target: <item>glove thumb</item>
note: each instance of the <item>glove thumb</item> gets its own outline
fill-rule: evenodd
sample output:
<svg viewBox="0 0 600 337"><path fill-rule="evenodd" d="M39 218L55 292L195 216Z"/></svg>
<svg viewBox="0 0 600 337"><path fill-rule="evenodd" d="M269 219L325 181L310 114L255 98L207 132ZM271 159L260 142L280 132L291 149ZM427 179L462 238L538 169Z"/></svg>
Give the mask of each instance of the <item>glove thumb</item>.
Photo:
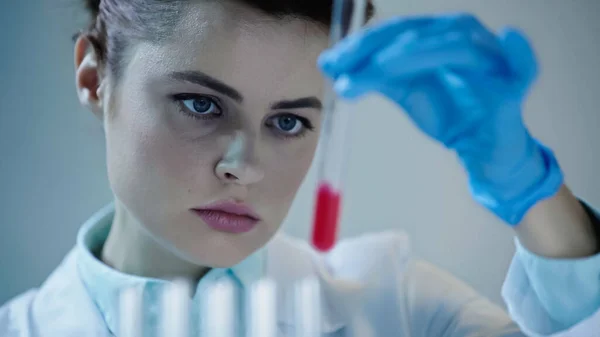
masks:
<svg viewBox="0 0 600 337"><path fill-rule="evenodd" d="M536 59L535 53L530 43L524 35L518 30L511 28L506 28L500 32L499 37L504 50L506 59L514 77L514 82L521 94L525 94L531 85L536 79L538 75L538 63Z"/></svg>

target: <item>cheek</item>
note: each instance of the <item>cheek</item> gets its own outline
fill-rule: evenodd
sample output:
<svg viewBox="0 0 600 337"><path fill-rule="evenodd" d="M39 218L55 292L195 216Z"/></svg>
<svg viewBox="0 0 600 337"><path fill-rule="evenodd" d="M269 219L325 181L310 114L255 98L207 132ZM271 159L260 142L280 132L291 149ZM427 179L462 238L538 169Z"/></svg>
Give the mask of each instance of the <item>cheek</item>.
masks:
<svg viewBox="0 0 600 337"><path fill-rule="evenodd" d="M314 156L318 138L319 137L311 135L301 139L290 141L297 144L282 145L280 143L276 146L271 145L271 151L268 159L265 164L266 176L268 179L265 183L265 193L271 202L275 203L280 202L284 202L289 206L293 200L297 192L311 165Z"/></svg>
<svg viewBox="0 0 600 337"><path fill-rule="evenodd" d="M165 114L160 104L135 104L125 101L106 126L107 144L107 157L111 184L116 195L126 204L137 204L141 206L149 204L162 205L166 203L175 203L185 198L189 190L204 190L207 186L196 186L210 182L214 166L210 149L214 147L209 139L197 140L190 136L188 130L180 130L180 126Z"/></svg>

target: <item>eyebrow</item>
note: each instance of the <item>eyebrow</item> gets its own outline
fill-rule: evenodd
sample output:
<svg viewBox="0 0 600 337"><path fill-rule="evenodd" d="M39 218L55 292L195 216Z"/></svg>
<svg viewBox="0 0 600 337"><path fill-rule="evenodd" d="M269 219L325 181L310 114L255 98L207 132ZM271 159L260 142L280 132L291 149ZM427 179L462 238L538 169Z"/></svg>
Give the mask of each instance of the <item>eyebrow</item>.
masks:
<svg viewBox="0 0 600 337"><path fill-rule="evenodd" d="M239 91L232 87L204 73L197 71L185 71L181 72L174 72L170 74L170 77L176 80L194 83L211 89L215 91L219 92L230 97L236 101L241 103L243 100L243 96Z"/></svg>
<svg viewBox="0 0 600 337"><path fill-rule="evenodd" d="M239 91L217 79L199 71L181 71L181 72L172 72L169 77L179 81L189 82L203 86L228 96L239 103L243 102L243 96ZM285 100L273 103L270 109L277 110L287 110L305 108L322 109L322 104L321 100L313 96L292 100Z"/></svg>
<svg viewBox="0 0 600 337"><path fill-rule="evenodd" d="M314 96L312 97L307 97L294 100L290 100L280 101L275 103L271 105L271 109L275 110L279 110L296 109L305 108L322 109L322 104L321 100Z"/></svg>

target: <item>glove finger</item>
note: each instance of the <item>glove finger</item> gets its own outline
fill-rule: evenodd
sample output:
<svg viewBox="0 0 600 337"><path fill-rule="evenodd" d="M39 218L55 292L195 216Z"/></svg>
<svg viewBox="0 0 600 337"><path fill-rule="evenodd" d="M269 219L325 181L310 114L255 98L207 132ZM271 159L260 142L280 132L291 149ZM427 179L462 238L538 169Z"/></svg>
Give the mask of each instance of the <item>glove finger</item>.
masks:
<svg viewBox="0 0 600 337"><path fill-rule="evenodd" d="M469 145L462 141L471 136L485 121L487 111L482 100L477 95L473 87L477 82L472 83L466 77L446 69L425 74L405 80L370 85L364 82L356 81L342 75L336 84L341 91L343 86L347 86L344 97L353 99L374 91L378 92L399 105L408 115L413 122L426 134L449 148L457 150Z"/></svg>
<svg viewBox="0 0 600 337"><path fill-rule="evenodd" d="M412 74L417 74L423 71L430 71L441 68L464 68L487 73L502 73L504 69L503 55L496 49L491 49L486 45L468 35L461 32L452 31L447 33L408 43L402 43L402 40L374 55L372 64L379 67L382 71L393 76L404 76Z"/></svg>
<svg viewBox="0 0 600 337"><path fill-rule="evenodd" d="M401 17L386 22L381 25L371 27L347 37L336 45L325 51L321 54L318 60L318 65L323 72L327 75L334 78L339 74L354 68L360 64L378 49L405 32L413 30L430 24L436 20L432 17Z"/></svg>
<svg viewBox="0 0 600 337"><path fill-rule="evenodd" d="M481 48L465 36L457 33L450 33L442 37L436 37L421 41L411 46L405 46L406 52L394 47L386 48L370 62L363 67L354 71L340 75L335 87L337 94L347 98L351 98L356 96L358 92L375 91L385 87L385 83L404 81L409 81L414 78L437 72L441 69L460 69L484 73L494 73L504 72L503 59L498 55L489 54L489 50Z"/></svg>
<svg viewBox="0 0 600 337"><path fill-rule="evenodd" d="M455 72L444 69L420 80L417 85L418 90L413 91L418 94L409 94L402 105L415 121L436 126L429 133L437 140L449 148L455 149L462 140L467 138L485 117L486 111L479 97L475 94L471 84Z"/></svg>
<svg viewBox="0 0 600 337"><path fill-rule="evenodd" d="M398 81L393 84L384 83L383 81L373 80L368 78L362 79L356 78L343 74L338 77L333 86L334 91L341 97L348 100L355 100L369 93L374 92L384 93L386 86L399 87L395 92L396 95L400 95L400 91L403 86L399 85L402 81Z"/></svg>
<svg viewBox="0 0 600 337"><path fill-rule="evenodd" d="M435 140L450 148L454 139L460 128L461 116L461 111L457 109L456 98L453 87L448 85L445 78L447 76L443 70L433 73L418 77L412 80L405 91L405 96L396 101L404 110L416 126L426 134Z"/></svg>
<svg viewBox="0 0 600 337"><path fill-rule="evenodd" d="M460 32L466 36L467 36L477 44L483 48L489 49L489 52L494 53L502 53L502 49L503 47L498 37L479 20L471 14L467 13L461 13L451 16L450 25L445 30L441 30L442 26L434 27L438 29L427 33L430 35L440 35L447 31L455 31Z"/></svg>
<svg viewBox="0 0 600 337"><path fill-rule="evenodd" d="M474 99L469 119L464 121L472 126L464 130L462 138L476 139L476 143L483 147L493 148L499 145L499 141L509 141L505 144L501 144L503 148L524 148L521 143L524 139L513 135L524 134L519 131L524 128L521 110L522 99L509 94L511 89L511 83L504 78L493 77L466 71L454 71L455 75L460 77L467 85ZM489 162L490 153L484 153L465 142L456 142L453 148L464 155L485 162ZM480 131L485 127L485 132Z"/></svg>
<svg viewBox="0 0 600 337"><path fill-rule="evenodd" d="M505 28L500 34L500 40L504 48L507 62L509 67L513 74L513 80L518 89L524 93L530 85L534 82L538 75L539 70L534 50L530 43L524 35L516 29L510 28Z"/></svg>
<svg viewBox="0 0 600 337"><path fill-rule="evenodd" d="M468 98L464 96L470 94L464 81L446 71L438 71L406 80L398 80L381 85L376 91L390 99L401 107L415 124L426 134L450 148L463 128L463 118L465 105L463 101ZM359 85L364 83L352 84L352 92L358 95L373 91Z"/></svg>
<svg viewBox="0 0 600 337"><path fill-rule="evenodd" d="M408 52L412 47L418 49L419 44L428 45L425 41L438 40L443 40L445 35L463 35L481 48L492 54L501 54L501 44L494 34L487 29L472 15L460 13L450 15L407 18L399 18L356 34L350 36L331 49L323 53L319 59L319 65L325 74L335 79L339 74L352 71L368 63L373 56L379 54L380 49L391 50L395 49L399 52Z"/></svg>

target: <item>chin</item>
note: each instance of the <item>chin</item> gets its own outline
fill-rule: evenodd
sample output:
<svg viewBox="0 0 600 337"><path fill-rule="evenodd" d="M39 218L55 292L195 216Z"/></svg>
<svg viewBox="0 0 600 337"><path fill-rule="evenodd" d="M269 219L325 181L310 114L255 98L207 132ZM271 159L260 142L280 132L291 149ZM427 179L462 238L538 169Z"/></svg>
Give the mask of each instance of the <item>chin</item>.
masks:
<svg viewBox="0 0 600 337"><path fill-rule="evenodd" d="M202 259L202 262L199 264L205 266L212 268L229 268L234 266L240 263L252 254L241 256L224 256L226 253L220 256L214 256L208 259Z"/></svg>
<svg viewBox="0 0 600 337"><path fill-rule="evenodd" d="M207 240L210 242L199 242L205 240L200 240L186 249L179 250L179 256L187 261L199 266L203 266L213 268L228 268L237 265L258 250L258 247L255 249L249 247L242 244L237 244L228 240L226 241L215 238L212 240Z"/></svg>
<svg viewBox="0 0 600 337"><path fill-rule="evenodd" d="M245 259L248 257L244 256L242 257L225 259L221 258L213 261L209 261L205 264L212 268L229 268L234 266L240 263Z"/></svg>

